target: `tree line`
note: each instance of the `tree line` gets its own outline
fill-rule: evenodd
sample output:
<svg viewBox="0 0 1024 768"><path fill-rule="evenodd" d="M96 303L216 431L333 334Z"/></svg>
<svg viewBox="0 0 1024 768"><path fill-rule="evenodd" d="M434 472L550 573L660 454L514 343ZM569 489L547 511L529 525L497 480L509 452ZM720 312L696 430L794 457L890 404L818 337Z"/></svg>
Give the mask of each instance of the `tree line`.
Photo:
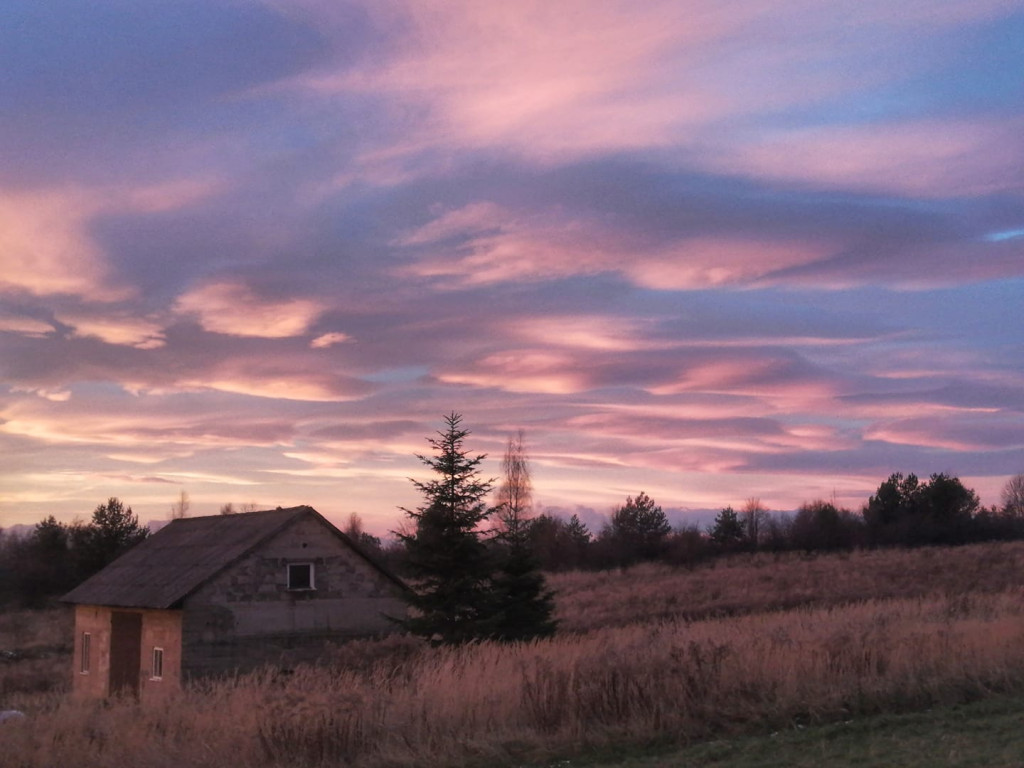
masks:
<svg viewBox="0 0 1024 768"><path fill-rule="evenodd" d="M78 521L68 524L57 521L52 515L37 523L27 536L21 537L0 534L0 604L17 604L23 607L41 607L49 600L68 591L147 537L149 530L140 524L137 515L118 498L112 497L96 507L88 524Z"/></svg>
<svg viewBox="0 0 1024 768"><path fill-rule="evenodd" d="M760 551L831 551L893 546L957 545L978 542L1024 538L1024 473L1011 478L1002 491L1002 505L982 506L975 491L965 486L958 477L936 472L926 480L896 472L883 481L858 513L825 500L805 502L795 513L771 513L756 499L749 499L738 511L729 505L718 512L710 525L684 524L673 529L661 507L644 493L627 498L600 530L592 534L576 515L567 520L541 513L531 521L527 538L545 571L625 567L644 561L661 561L680 566L725 554Z"/></svg>
<svg viewBox="0 0 1024 768"><path fill-rule="evenodd" d="M530 469L522 430L508 440L499 478L485 479L479 469L486 456L469 454L460 413L444 417L445 428L428 440L432 454L417 456L432 473L426 480L411 480L424 500L416 509L403 509L404 519L388 544L364 531L358 515L352 515L344 531L359 545L411 582L410 616L399 622L406 630L447 644L485 637L514 642L554 633L553 600L545 585L543 571L624 567L651 560L686 566L729 553L763 551L831 551L870 547L944 545L1024 538L1024 473L1013 478L1004 487L1000 506L982 507L976 494L956 477L941 472L923 480L912 474L894 473L882 482L858 513L821 499L805 503L794 513L771 513L756 499L721 509L710 525L684 524L673 528L660 505L644 492L627 498L596 533L575 514L567 520L549 513L534 514ZM62 524L50 515L24 537L0 536L0 604L40 605L69 590L148 535L135 514L116 497L96 507L89 523ZM184 492L172 510L172 518L187 515L189 498ZM221 514L235 513L233 505L224 505Z"/></svg>

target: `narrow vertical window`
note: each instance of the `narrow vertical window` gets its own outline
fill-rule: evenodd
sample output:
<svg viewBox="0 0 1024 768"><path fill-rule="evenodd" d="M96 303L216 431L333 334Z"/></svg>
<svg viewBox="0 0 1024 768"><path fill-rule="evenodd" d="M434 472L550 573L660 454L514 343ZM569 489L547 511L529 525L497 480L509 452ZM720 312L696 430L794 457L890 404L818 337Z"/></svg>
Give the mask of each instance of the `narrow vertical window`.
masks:
<svg viewBox="0 0 1024 768"><path fill-rule="evenodd" d="M162 679L163 675L163 649L158 647L154 647L152 656L151 679L158 680Z"/></svg>
<svg viewBox="0 0 1024 768"><path fill-rule="evenodd" d="M91 656L91 633L85 632L81 634L80 657L80 674L88 674L90 670Z"/></svg>

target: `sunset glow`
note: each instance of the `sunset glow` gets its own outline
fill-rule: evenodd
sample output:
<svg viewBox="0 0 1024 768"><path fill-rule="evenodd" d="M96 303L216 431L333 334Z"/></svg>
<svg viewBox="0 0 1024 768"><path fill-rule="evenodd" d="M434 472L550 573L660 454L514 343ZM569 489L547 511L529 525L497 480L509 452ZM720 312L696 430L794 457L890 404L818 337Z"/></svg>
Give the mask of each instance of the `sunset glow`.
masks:
<svg viewBox="0 0 1024 768"><path fill-rule="evenodd" d="M0 527L87 516L106 497L119 496L145 519L163 519L184 489L194 514L215 514L221 505L312 506L338 523L357 511L375 534L395 529L424 469L416 458L448 412L462 412L470 451L487 454L493 476L508 436L523 428L539 506L559 514L578 512L594 527L627 496L646 490L679 523L755 497L776 511L825 497L857 510L891 471L956 474L992 505L1006 479L1024 467L1024 3L995 0L813 2L572 0L558 3L290 0L16 3L0 32L0 448Z"/></svg>

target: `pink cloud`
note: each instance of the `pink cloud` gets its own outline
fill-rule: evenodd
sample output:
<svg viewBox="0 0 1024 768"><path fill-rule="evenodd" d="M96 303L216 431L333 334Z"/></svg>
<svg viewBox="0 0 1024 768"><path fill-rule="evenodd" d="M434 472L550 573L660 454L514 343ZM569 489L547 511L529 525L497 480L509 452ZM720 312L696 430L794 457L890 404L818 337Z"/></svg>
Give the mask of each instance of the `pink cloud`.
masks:
<svg viewBox="0 0 1024 768"><path fill-rule="evenodd" d="M276 299L259 296L247 286L239 282L225 281L207 283L182 295L176 303L175 308L179 313L196 315L204 329L211 332L237 336L268 338L284 338L303 335L325 308L320 302L309 299Z"/></svg>
<svg viewBox="0 0 1024 768"><path fill-rule="evenodd" d="M968 409L946 409L929 417L919 416L895 419L877 424L865 430L865 438L897 444L955 451L970 451L1001 450L1024 447L1024 419L1020 415L1002 412L981 413Z"/></svg>
<svg viewBox="0 0 1024 768"><path fill-rule="evenodd" d="M71 399L71 391L67 389L44 388L30 387L20 387L16 386L11 389L14 394L25 393L34 394L46 400L54 402L65 402Z"/></svg>
<svg viewBox="0 0 1024 768"><path fill-rule="evenodd" d="M212 390L263 398L317 402L337 402L351 399L363 393L347 393L337 378L328 374L273 372L246 369L242 368L208 372L202 378L181 380L176 387L188 390Z"/></svg>
<svg viewBox="0 0 1024 768"><path fill-rule="evenodd" d="M321 349L328 348L337 344L345 343L352 340L349 335L341 332L330 332L319 336L310 341L310 348Z"/></svg>
<svg viewBox="0 0 1024 768"><path fill-rule="evenodd" d="M471 366L460 368L450 368L439 373L437 378L448 383L469 385L488 388L494 387L514 392L528 392L554 394L567 394L584 390L588 387L588 376L576 366L572 355L553 351L531 350L509 350L487 356Z"/></svg>
<svg viewBox="0 0 1024 768"><path fill-rule="evenodd" d="M103 301L123 299L128 294L124 288L113 285L103 252L88 233L88 223L104 206L102 200L84 190L63 189L29 192L14 192L0 189L0 289L25 291L36 296L59 294L79 295Z"/></svg>
<svg viewBox="0 0 1024 768"><path fill-rule="evenodd" d="M717 171L802 182L814 185L879 192L895 192L930 197L972 194L977 195L1019 189L1019 169L1024 163L1024 142L1019 141L1024 125L1020 120L988 121L946 119L857 126L828 126L796 129L767 135L761 131L744 142L730 141L729 146L709 146L706 151L694 157L696 163Z"/></svg>
<svg viewBox="0 0 1024 768"><path fill-rule="evenodd" d="M670 340L652 338L649 333L653 324L640 318L574 314L576 315L550 315L540 318L512 319L504 327L509 334L526 342L546 344L550 346L609 352L666 349L677 345Z"/></svg>
<svg viewBox="0 0 1024 768"><path fill-rule="evenodd" d="M111 457L141 451L143 456L157 455L162 460L170 456L180 457L206 448L271 445L292 433L295 427L278 418L268 418L255 413L238 412L228 415L183 412L168 406L167 401L157 396L140 399L129 409L119 397L102 400L78 401L73 395L55 400L23 397L4 406L0 432L10 435L29 437L47 444L106 447Z"/></svg>
<svg viewBox="0 0 1024 768"><path fill-rule="evenodd" d="M0 332L6 332L36 338L41 338L54 331L53 324L7 312L0 310Z"/></svg>
<svg viewBox="0 0 1024 768"><path fill-rule="evenodd" d="M280 353L263 355L234 355L218 360L207 360L186 370L167 376L138 377L130 374L123 376L121 382L126 391L139 395L159 396L179 393L212 391L287 401L318 402L342 402L364 396L374 387L362 380L336 372L320 365L310 355Z"/></svg>
<svg viewBox="0 0 1024 768"><path fill-rule="evenodd" d="M489 203L478 203L441 214L433 221L402 238L399 242L405 245L432 246L429 251L402 272L423 276L454 276L463 284L487 284L500 282L542 280L560 276L592 273L604 270L618 260L612 244L617 238L614 233L553 213L523 214ZM456 237L463 241L454 251L447 241Z"/></svg>
<svg viewBox="0 0 1024 768"><path fill-rule="evenodd" d="M674 418L655 418L656 409L636 408L622 421L608 421L599 417L592 425L574 424L573 429L610 438L606 449L624 458L630 465L670 471L675 467L685 471L731 474L752 472L761 457L801 457L810 452L819 455L856 449L859 442L834 426L815 423L813 416L793 414L780 418L768 402L756 402L758 417L733 417L725 408L709 411L704 417ZM701 485L713 482L713 478L703 478ZM801 493L794 486L789 493Z"/></svg>
<svg viewBox="0 0 1024 768"><path fill-rule="evenodd" d="M839 377L825 375L805 366L792 357L770 350L747 349L731 351L727 354L714 354L693 360L680 369L678 376L650 384L646 387L652 394L667 395L690 393L723 394L754 397L773 409L801 412L834 407L834 398L844 390Z"/></svg>
<svg viewBox="0 0 1024 768"><path fill-rule="evenodd" d="M491 202L476 202L457 209L442 212L435 218L426 224L408 233L396 241L399 245L419 245L436 243L449 238L471 235L476 236L488 230L497 229L507 225L513 217L511 212Z"/></svg>
<svg viewBox="0 0 1024 768"><path fill-rule="evenodd" d="M73 326L77 336L97 338L109 344L130 346L139 349L153 349L161 347L166 343L162 323L156 320L115 312L103 314L98 313L70 312L61 316L61 321Z"/></svg>
<svg viewBox="0 0 1024 768"><path fill-rule="evenodd" d="M168 211L197 202L215 191L219 187L208 180L184 179L149 185L128 184L94 187L70 185L26 191L0 188L0 290L24 291L35 296L72 295L99 302L117 302L131 297L135 291L120 279L108 262L108 255L93 236L90 228L97 216L114 213Z"/></svg>
<svg viewBox="0 0 1024 768"><path fill-rule="evenodd" d="M834 247L823 241L785 241L724 236L680 239L667 247L646 242L642 232L613 228L595 218L572 217L558 211L518 212L490 203L476 203L440 214L437 218L403 237L398 244L428 249L415 263L400 270L404 274L451 277L466 285L537 281L574 275L617 272L638 286L662 290L686 290L753 282L776 271L812 263L829 254Z"/></svg>
<svg viewBox="0 0 1024 768"><path fill-rule="evenodd" d="M402 103L421 106L415 125L395 144L400 156L434 144L510 149L543 164L603 151L701 144L729 119L835 98L892 79L886 58L897 55L916 37L998 17L1016 7L1009 1L936 4L912 2L895 7L880 0L825 6L818 2L724 4L701 0L632 3L621 0L570 0L558 3L532 1L513 5L487 1L397 0L365 5L378 27L402 35L387 51L358 67L310 72L285 84L324 99L351 92L385 94ZM307 0L285 11L303 14L323 28L342 35L338 11L322 0ZM868 48L867 64L857 69L829 65ZM378 157L377 164L391 165L392 156ZM913 74L914 59L900 62Z"/></svg>
<svg viewBox="0 0 1024 768"><path fill-rule="evenodd" d="M666 143L689 124L700 124L726 111L722 95L698 77L686 78L686 63L695 59L706 45L739 26L743 20L698 4L597 2L535 3L512 6L483 2L424 2L374 3L371 12L385 25L405 31L406 38L383 63L354 72L322 72L299 79L298 86L321 95L350 91L384 93L428 103L431 117L421 125L421 141L483 146L513 146L539 159L614 147L642 147Z"/></svg>
<svg viewBox="0 0 1024 768"><path fill-rule="evenodd" d="M644 287L666 290L686 290L753 282L775 271L816 262L833 250L824 243L802 242L780 242L723 236L689 239L663 250L626 263L624 269L634 282Z"/></svg>

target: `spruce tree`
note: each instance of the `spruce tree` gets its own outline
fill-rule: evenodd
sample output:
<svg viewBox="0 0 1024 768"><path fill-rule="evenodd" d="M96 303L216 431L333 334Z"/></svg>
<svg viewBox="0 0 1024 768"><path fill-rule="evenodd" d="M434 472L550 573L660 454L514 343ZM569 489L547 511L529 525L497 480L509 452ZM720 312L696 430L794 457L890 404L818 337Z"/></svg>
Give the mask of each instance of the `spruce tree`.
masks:
<svg viewBox="0 0 1024 768"><path fill-rule="evenodd" d="M496 621L493 633L495 639L512 642L552 636L557 626L552 615L554 610L553 593L546 588L546 583L535 556L526 544L517 542L509 545L501 560L501 564L495 575L494 584L497 606Z"/></svg>
<svg viewBox="0 0 1024 768"><path fill-rule="evenodd" d="M497 609L492 574L494 565L491 554L481 537L478 528L493 512L484 499L491 492L492 481L481 479L479 467L486 455L470 456L462 445L469 431L461 428L461 414L453 413L445 418L446 429L427 439L436 455L417 457L436 474L426 482L411 480L424 497L424 504L415 510L402 509L412 521L413 533L396 533L405 546L407 567L410 572L413 590L407 597L413 615L399 622L406 630L442 643L456 643L493 636Z"/></svg>

